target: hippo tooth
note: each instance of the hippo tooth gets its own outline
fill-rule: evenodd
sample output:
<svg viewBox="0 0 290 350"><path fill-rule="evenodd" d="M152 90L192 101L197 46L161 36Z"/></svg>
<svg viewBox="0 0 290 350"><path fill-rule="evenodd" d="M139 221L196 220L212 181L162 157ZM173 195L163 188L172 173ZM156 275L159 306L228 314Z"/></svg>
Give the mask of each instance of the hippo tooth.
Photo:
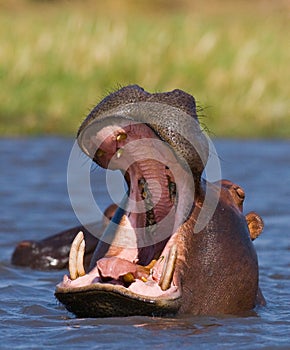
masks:
<svg viewBox="0 0 290 350"><path fill-rule="evenodd" d="M116 140L117 138L118 143L120 141L126 140L127 136L127 134L125 133L122 133L118 134Z"/></svg>
<svg viewBox="0 0 290 350"><path fill-rule="evenodd" d="M127 283L133 283L135 280L135 278L133 274L129 272L130 273L125 274L123 277L124 282Z"/></svg>
<svg viewBox="0 0 290 350"><path fill-rule="evenodd" d="M169 188L169 192L171 201L174 202L175 202L176 196L176 183L171 181L170 181L168 186Z"/></svg>
<svg viewBox="0 0 290 350"><path fill-rule="evenodd" d="M163 269L159 284L160 288L164 291L170 288L174 272L176 259L177 257L177 245L173 245L170 249L169 253L168 254L164 263Z"/></svg>
<svg viewBox="0 0 290 350"><path fill-rule="evenodd" d="M158 260L154 259L146 266L143 267L147 270L148 270L149 274L152 274L152 270L157 261Z"/></svg>
<svg viewBox="0 0 290 350"><path fill-rule="evenodd" d="M121 156L123 152L123 149L119 148L116 153L116 157L118 160Z"/></svg>
<svg viewBox="0 0 290 350"><path fill-rule="evenodd" d="M96 153L97 158L98 157L102 157L105 153L105 151L99 148Z"/></svg>
<svg viewBox="0 0 290 350"><path fill-rule="evenodd" d="M69 256L69 266L70 278L73 280L77 278L79 270L82 272L82 270L78 265L78 259L80 264L81 262L81 258L77 258L79 257L77 256L82 254L79 254L80 246L84 240L84 236L82 231L80 231L76 236L72 243ZM81 249L84 253L84 247L81 247Z"/></svg>

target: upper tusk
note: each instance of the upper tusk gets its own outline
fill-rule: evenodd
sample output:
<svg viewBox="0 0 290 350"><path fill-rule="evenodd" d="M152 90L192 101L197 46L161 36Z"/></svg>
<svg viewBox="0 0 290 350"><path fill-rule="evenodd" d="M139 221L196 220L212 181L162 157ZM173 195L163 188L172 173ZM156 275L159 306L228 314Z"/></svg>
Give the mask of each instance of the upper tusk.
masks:
<svg viewBox="0 0 290 350"><path fill-rule="evenodd" d="M116 140L117 138L118 143L120 141L126 140L127 136L127 134L125 133L122 133L118 134Z"/></svg>
<svg viewBox="0 0 290 350"><path fill-rule="evenodd" d="M121 148L119 148L116 153L116 157L118 160L121 156L123 152L123 149Z"/></svg>

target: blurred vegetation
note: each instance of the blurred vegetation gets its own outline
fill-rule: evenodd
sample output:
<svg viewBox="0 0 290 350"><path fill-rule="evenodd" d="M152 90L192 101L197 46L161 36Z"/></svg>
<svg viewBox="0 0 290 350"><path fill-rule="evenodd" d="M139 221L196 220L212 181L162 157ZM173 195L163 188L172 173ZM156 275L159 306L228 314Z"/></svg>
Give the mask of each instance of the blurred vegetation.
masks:
<svg viewBox="0 0 290 350"><path fill-rule="evenodd" d="M120 86L136 83L151 92L164 91L180 88L194 95L199 105L204 107L200 121L208 127L211 136L240 137L290 137L289 92L290 63L289 42L289 1L275 0L239 0L233 1L211 0L150 0L64 1L0 0L0 136L52 134L73 135L85 115L106 94Z"/></svg>

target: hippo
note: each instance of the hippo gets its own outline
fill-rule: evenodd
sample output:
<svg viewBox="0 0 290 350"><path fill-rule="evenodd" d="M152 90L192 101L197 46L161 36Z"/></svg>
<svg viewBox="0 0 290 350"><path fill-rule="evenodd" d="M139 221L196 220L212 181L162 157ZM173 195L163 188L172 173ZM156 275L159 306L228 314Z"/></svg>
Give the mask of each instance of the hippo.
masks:
<svg viewBox="0 0 290 350"><path fill-rule="evenodd" d="M91 223L85 227L81 225L65 230L61 232L38 241L26 240L19 242L13 252L11 259L11 263L16 266L27 267L33 269L45 271L58 270L68 268L69 254L72 243L79 231L83 232L86 241L86 245L84 253L84 268L88 270L92 255L99 241L97 237L90 232L103 232L116 211L117 206L116 204L112 204L106 208L102 222Z"/></svg>
<svg viewBox="0 0 290 350"><path fill-rule="evenodd" d="M143 315L206 315L239 314L251 310L264 301L259 286L259 275L257 255L252 242L263 230L263 222L255 212L247 218L243 213L244 190L227 180L210 183L202 175L209 156L210 142L201 128L197 117L195 99L189 94L179 89L163 93L150 93L136 85L130 85L110 94L94 108L80 126L77 137L78 144L82 151L97 164L106 169L121 171L128 188L123 200L98 242L87 271L83 266L86 238L82 231L77 234L72 245L69 259L70 271L56 287L55 296L67 309L78 317L109 317Z"/></svg>

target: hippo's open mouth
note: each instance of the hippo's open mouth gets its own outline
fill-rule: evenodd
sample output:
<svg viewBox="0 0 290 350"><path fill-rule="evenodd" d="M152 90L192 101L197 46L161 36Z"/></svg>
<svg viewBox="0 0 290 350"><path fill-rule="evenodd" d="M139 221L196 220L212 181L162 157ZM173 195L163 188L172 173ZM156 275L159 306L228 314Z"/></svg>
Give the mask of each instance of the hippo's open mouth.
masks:
<svg viewBox="0 0 290 350"><path fill-rule="evenodd" d="M90 271L86 274L82 264L82 258L85 244L81 232L76 238L71 248L70 261L70 277L66 276L56 289L56 296L67 308L78 316L93 317L133 315L144 315L176 313L180 306L181 291L179 273L183 258L178 246L179 235L178 228L190 214L193 206L194 186L191 172L178 160L174 152L168 144L162 141L150 127L143 123L139 123L120 117L106 118L106 123L91 123L81 133L78 140L83 151L102 167L121 170L128 185L128 193L100 241L92 258Z"/></svg>

